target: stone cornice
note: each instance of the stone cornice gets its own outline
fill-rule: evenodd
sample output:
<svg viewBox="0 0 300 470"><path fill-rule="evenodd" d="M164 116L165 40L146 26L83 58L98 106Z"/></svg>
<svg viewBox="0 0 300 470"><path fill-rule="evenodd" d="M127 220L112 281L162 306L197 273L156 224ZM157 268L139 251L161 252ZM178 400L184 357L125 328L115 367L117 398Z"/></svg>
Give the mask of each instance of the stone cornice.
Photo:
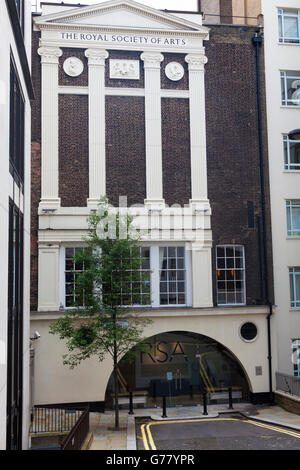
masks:
<svg viewBox="0 0 300 470"><path fill-rule="evenodd" d="M74 31L89 31L113 33L117 32L124 33L132 34L141 33L154 34L158 36L191 37L197 38L208 39L209 32L186 30L159 30L152 28L134 28L118 26L76 24L70 23L37 23L35 26L40 30L56 30L63 31L61 30Z"/></svg>
<svg viewBox="0 0 300 470"><path fill-rule="evenodd" d="M130 0L117 1L113 1L107 2L99 6L89 6L48 15L42 16L34 19L36 26L40 26L43 24L48 24L55 25L55 22L61 22L66 24L70 21L73 21L77 19L91 17L100 14L106 14L111 11L120 10L126 10L141 16L165 23L166 26L174 26L175 28L184 29L186 28L191 31L200 32L207 36L210 30L206 27L185 19L177 17L169 13L159 11L153 8L135 3Z"/></svg>

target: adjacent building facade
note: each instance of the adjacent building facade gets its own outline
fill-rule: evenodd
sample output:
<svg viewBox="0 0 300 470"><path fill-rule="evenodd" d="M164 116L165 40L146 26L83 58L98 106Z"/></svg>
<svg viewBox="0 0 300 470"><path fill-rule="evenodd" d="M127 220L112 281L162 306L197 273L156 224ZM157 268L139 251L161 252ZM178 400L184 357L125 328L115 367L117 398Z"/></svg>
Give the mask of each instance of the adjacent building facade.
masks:
<svg viewBox="0 0 300 470"><path fill-rule="evenodd" d="M33 77L36 93L32 122L32 192L31 317L32 331L38 330L42 337L35 343L35 404L51 404L89 402L99 409L110 403L112 363L108 358L100 364L95 357L72 371L63 366L64 343L49 333L49 326L65 309L72 308L75 265L72 259L76 248L84 245L83 238L87 229L87 217L96 210L101 196L106 194L114 207L127 205L137 224L146 230L141 244L145 262L142 270L148 272L148 283L140 283L140 303L132 308L154 321L144 332L152 348L151 354L138 356L132 365L120 364L120 384L124 390L144 390L148 405L167 390L174 404L200 400L198 393L205 388L213 393L223 393L229 385L234 387L238 398L259 402L270 401L275 365L271 365L272 329L272 255L270 227L266 125L264 99L264 56L258 27L249 25L202 24L202 14L158 11L130 0L114 0L89 7L44 4L41 15L34 17L32 60Z"/></svg>
<svg viewBox="0 0 300 470"><path fill-rule="evenodd" d="M31 82L29 65L31 56L31 5L29 1L7 0L0 3L1 43L0 100L1 167L0 176L0 255L1 263L0 280L1 284L0 305L0 449L28 449L30 404L29 391L29 322L30 224L30 143L31 139L30 116L30 102L33 98L33 91Z"/></svg>
<svg viewBox="0 0 300 470"><path fill-rule="evenodd" d="M276 311L275 320L277 339L278 373L278 384L281 390L292 391L286 384L291 382L288 376L300 377L300 318L299 314L300 302L300 244L300 134L299 130L300 124L300 67L299 63L300 51L300 8L298 0L287 0L279 2L266 0L262 2L262 10L265 22L266 84L270 177L274 268L274 280ZM298 132L291 132L298 128Z"/></svg>

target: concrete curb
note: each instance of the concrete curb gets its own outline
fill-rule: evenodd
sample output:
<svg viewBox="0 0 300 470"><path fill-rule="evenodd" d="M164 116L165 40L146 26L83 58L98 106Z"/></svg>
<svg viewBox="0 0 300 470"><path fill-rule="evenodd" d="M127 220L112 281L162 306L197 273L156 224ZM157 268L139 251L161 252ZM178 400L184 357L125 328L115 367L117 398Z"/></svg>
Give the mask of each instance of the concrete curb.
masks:
<svg viewBox="0 0 300 470"><path fill-rule="evenodd" d="M150 417L151 419L157 421L171 421L176 420L176 421L180 420L184 420L201 419L215 418L219 416L219 413L213 413L211 414L206 415L188 416L180 417L176 416L164 418L160 417L162 416L152 415Z"/></svg>
<svg viewBox="0 0 300 470"><path fill-rule="evenodd" d="M127 447L126 445L127 450L137 450L136 441L136 433L135 420L135 416L131 416L128 416L127 437Z"/></svg>
<svg viewBox="0 0 300 470"><path fill-rule="evenodd" d="M246 418L251 419L254 421L256 421L271 424L278 426L284 427L288 429L299 431L300 431L300 426L295 426L297 425L292 426L291 424L287 424L282 421L274 420L266 418L262 418L255 416L248 416L244 415Z"/></svg>

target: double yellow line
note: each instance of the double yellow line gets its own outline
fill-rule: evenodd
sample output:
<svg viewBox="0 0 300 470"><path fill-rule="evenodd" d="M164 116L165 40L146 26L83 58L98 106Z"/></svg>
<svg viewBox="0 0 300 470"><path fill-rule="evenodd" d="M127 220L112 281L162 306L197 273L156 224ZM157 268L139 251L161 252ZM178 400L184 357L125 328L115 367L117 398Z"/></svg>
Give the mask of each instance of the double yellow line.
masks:
<svg viewBox="0 0 300 470"><path fill-rule="evenodd" d="M214 422L223 421L237 421L254 425L260 427L275 431L280 433L289 435L296 438L300 438L300 433L292 430L283 429L275 426L260 422L255 421L250 419L243 420L235 418L200 418L202 419L179 420L157 421L143 424L141 427L142 438L145 451L146 450L157 450L153 438L150 428L151 426L169 424L197 422L207 422L216 421Z"/></svg>

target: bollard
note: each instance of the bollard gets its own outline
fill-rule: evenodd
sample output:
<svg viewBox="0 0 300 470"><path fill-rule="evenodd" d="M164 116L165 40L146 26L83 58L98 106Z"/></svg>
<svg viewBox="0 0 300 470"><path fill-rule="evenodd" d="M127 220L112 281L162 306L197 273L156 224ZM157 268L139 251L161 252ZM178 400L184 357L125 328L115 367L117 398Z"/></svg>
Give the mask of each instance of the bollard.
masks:
<svg viewBox="0 0 300 470"><path fill-rule="evenodd" d="M190 398L193 399L193 386L194 385L190 384Z"/></svg>
<svg viewBox="0 0 300 470"><path fill-rule="evenodd" d="M232 398L232 387L229 387L228 391L229 393L229 409L233 409Z"/></svg>
<svg viewBox="0 0 300 470"><path fill-rule="evenodd" d="M163 411L162 418L167 418L166 409L166 397L164 394L163 399Z"/></svg>
<svg viewBox="0 0 300 470"><path fill-rule="evenodd" d="M203 415L208 415L207 408L207 393L205 390L203 393Z"/></svg>
<svg viewBox="0 0 300 470"><path fill-rule="evenodd" d="M134 392L130 391L129 396L129 410L128 414L131 415L133 415L134 414L133 409L133 393Z"/></svg>

